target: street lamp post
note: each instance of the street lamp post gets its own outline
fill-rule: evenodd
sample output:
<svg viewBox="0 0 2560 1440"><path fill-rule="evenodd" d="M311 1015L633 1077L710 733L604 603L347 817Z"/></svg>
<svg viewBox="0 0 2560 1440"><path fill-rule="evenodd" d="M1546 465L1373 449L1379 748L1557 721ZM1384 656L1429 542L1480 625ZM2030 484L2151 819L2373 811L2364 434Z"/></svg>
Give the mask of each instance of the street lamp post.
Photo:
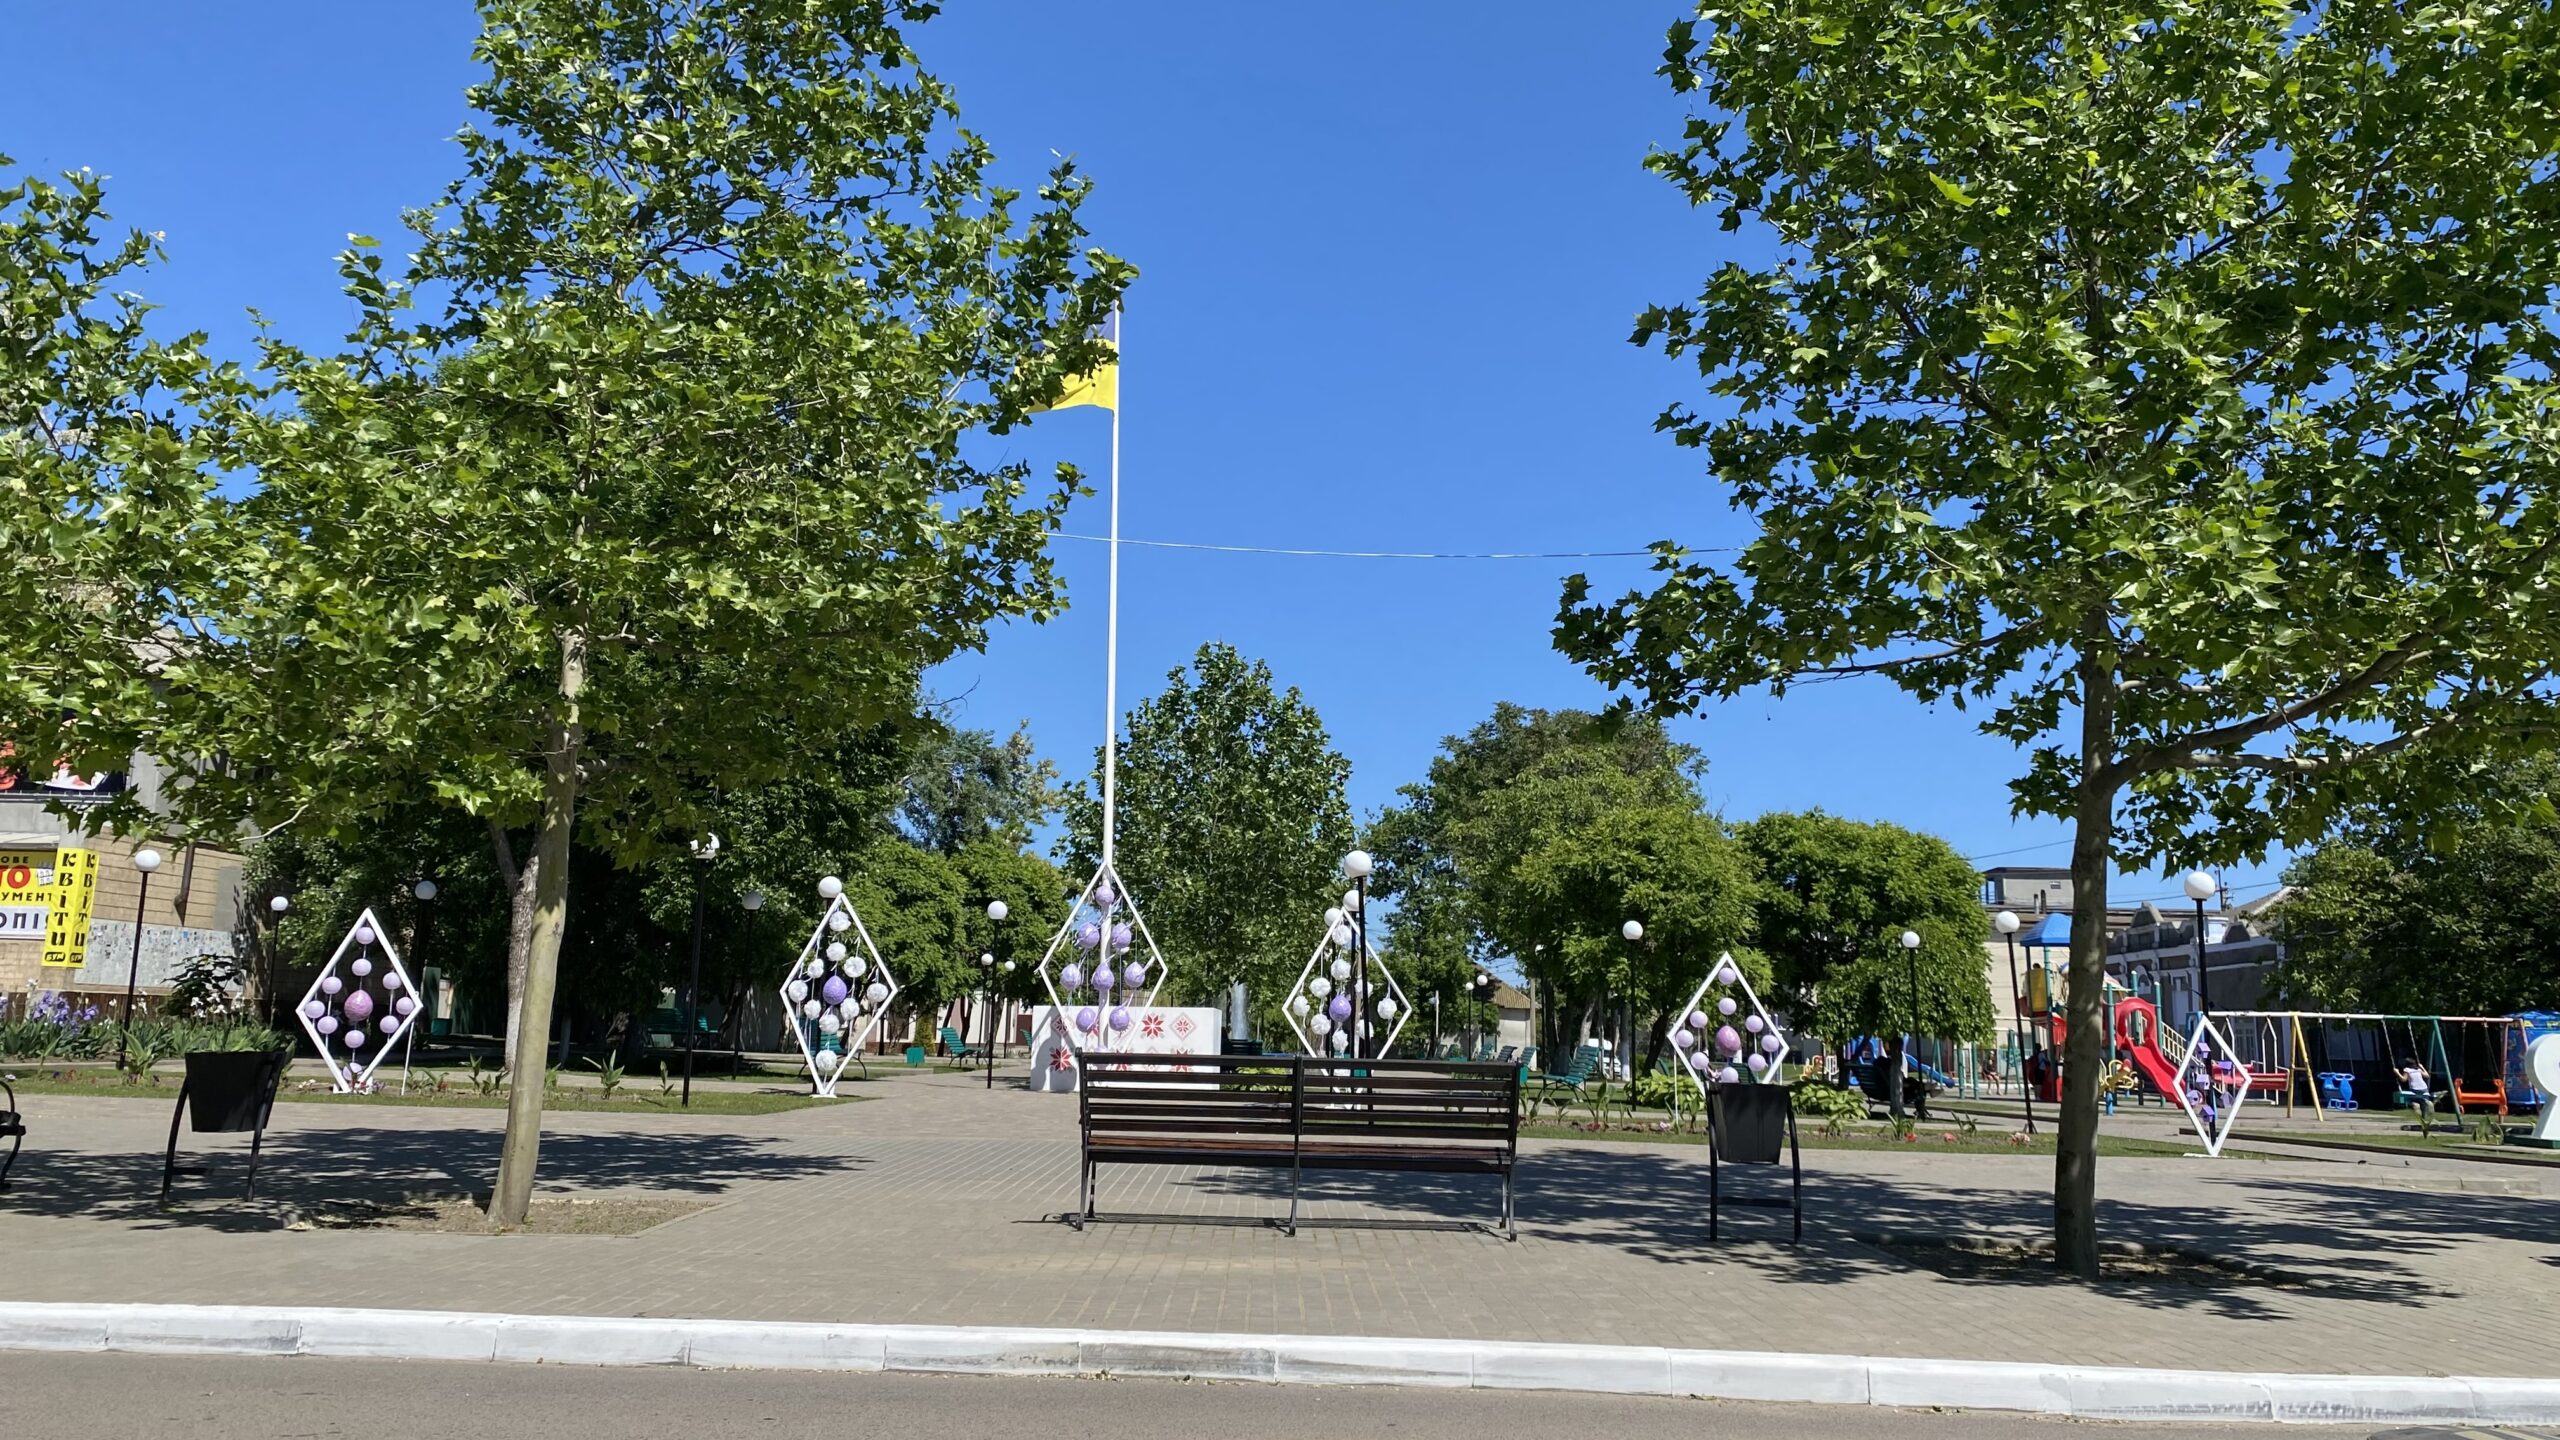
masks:
<svg viewBox="0 0 2560 1440"><path fill-rule="evenodd" d="M418 903L411 935L410 962L423 980L424 968L422 956L430 912L426 906L439 894L439 888L431 878L421 878L412 887L412 895ZM431 1015L422 1008L404 1032L404 1047L401 1083L401 1094L406 1094L411 1073L417 1030L431 1023ZM416 997L421 1007L426 1006L426 997L421 993Z"/></svg>
<svg viewBox="0 0 2560 1440"><path fill-rule="evenodd" d="M1483 1047L1481 1039L1481 1006L1494 991L1495 981L1491 974L1479 969L1468 985L1469 1008L1470 1060L1480 1059Z"/></svg>
<svg viewBox="0 0 2560 1440"><path fill-rule="evenodd" d="M1920 994L1916 963L1916 954L1922 939L1915 930L1906 929L1899 935L1899 943L1904 950L1911 1003L1908 1032L1901 1038L1891 1070L1889 1093L1894 1118L1901 1119L1901 1101L1906 1082L1904 1071L1912 1063L1911 1048L1915 1043L1920 1029Z"/></svg>
<svg viewBox="0 0 2560 1440"><path fill-rule="evenodd" d="M994 1051L998 1032L995 1011L995 987L997 971L997 959L992 949L981 954L979 961L983 974L983 992L985 996L986 1062L986 1088L991 1091L993 1080ZM986 905L986 913L992 924L1001 924L1009 916L1009 908L1005 901L995 900ZM991 931L990 946L995 943Z"/></svg>
<svg viewBox="0 0 2560 1440"><path fill-rule="evenodd" d="M2200 869L2189 873L2183 880L2183 890L2194 904L2196 921L2194 935L2197 987L2197 1004L2199 1012L2209 1016L2211 1012L2206 954L2205 915L2205 902L2219 891L2219 882L2215 876Z"/></svg>
<svg viewBox="0 0 2560 1440"><path fill-rule="evenodd" d="M1635 982L1633 972L1635 960L1633 947L1643 940L1646 930L1640 921L1631 918L1622 923L1621 936L1629 943L1626 990L1623 999L1623 1023L1621 1037L1621 1065L1631 1098L1635 1075L1634 1025L1633 1020Z"/></svg>
<svg viewBox="0 0 2560 1440"><path fill-rule="evenodd" d="M1373 1001L1370 984L1370 944L1367 927L1366 902L1373 861L1368 851L1354 849L1342 858L1341 869L1344 876L1353 882L1353 893L1347 897L1355 928L1355 978L1350 1050L1354 1059L1375 1058L1370 1046Z"/></svg>
<svg viewBox="0 0 2560 1440"><path fill-rule="evenodd" d="M695 1064L696 1035L699 1021L699 989L704 935L707 873L720 848L720 840L716 834L708 834L703 838L688 843L695 862L694 895L690 971L682 1020L685 1034L684 1071L681 1104L688 1109Z"/></svg>
<svg viewBox="0 0 2560 1440"><path fill-rule="evenodd" d="M731 1076L734 1078L743 1065L743 1029L740 1016L733 1013L724 1015L724 1021L732 1033L733 1053ZM751 916L761 911L766 898L760 889L750 889L740 897L741 908Z"/></svg>
<svg viewBox="0 0 2560 1440"><path fill-rule="evenodd" d="M141 876L138 892L133 941L123 1008L123 1021L119 1031L117 1063L120 1070L124 1067L128 1056L128 1043L138 985L138 968L144 928L144 913L150 877L160 864L162 857L156 849L146 847L132 853L132 862Z"/></svg>
<svg viewBox="0 0 2560 1440"><path fill-rule="evenodd" d="M2005 941L2013 994L2013 1039L2019 1063L2019 1074L2025 1111L2026 1135L2036 1134L2032 1090L2027 1065L2027 1038L2029 1027L2025 1019L2024 994L2020 987L2015 936L2021 925L2020 917L2014 911L2002 910L1994 916L1994 927Z"/></svg>
<svg viewBox="0 0 2560 1440"><path fill-rule="evenodd" d="M272 1022L274 1018L273 985L281 974L280 929L284 917L291 907L289 896L278 894L268 902L271 918L265 941L267 974L258 987L260 1000L259 1007L263 1019Z"/></svg>

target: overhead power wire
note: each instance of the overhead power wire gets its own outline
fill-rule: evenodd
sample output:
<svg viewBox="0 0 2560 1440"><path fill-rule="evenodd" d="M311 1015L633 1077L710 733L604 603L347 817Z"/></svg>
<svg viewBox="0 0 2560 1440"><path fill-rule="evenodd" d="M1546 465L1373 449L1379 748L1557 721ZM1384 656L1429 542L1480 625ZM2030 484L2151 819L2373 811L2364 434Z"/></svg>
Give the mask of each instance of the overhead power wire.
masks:
<svg viewBox="0 0 2560 1440"><path fill-rule="evenodd" d="M1298 557L1415 560L1543 560L1650 557L1651 549L1559 552L1410 552L1364 551L1215 544L1123 537L1119 543L1133 546L1207 552ZM1057 538L1108 544L1107 536L1061 531ZM1691 547L1689 553L1739 553L1741 547Z"/></svg>

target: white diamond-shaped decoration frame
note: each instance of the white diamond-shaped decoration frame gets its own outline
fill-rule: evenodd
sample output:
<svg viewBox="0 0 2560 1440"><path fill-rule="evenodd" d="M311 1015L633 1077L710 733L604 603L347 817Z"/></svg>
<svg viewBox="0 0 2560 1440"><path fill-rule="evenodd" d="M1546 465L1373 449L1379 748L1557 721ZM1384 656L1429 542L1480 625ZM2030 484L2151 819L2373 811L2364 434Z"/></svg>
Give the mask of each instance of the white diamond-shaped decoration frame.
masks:
<svg viewBox="0 0 2560 1440"><path fill-rule="evenodd" d="M1671 1038L1682 1071L1696 1088L1703 1102L1710 1083L1761 1083L1776 1080L1792 1045L1729 952L1725 952L1674 1018ZM1738 988L1740 999L1727 992Z"/></svg>
<svg viewBox="0 0 2560 1440"><path fill-rule="evenodd" d="M348 1093L371 1085L373 1074L418 1019L418 994L395 948L372 910L367 906L314 979L295 1012L300 1024L329 1070L337 1093Z"/></svg>
<svg viewBox="0 0 2560 1440"><path fill-rule="evenodd" d="M1291 987L1282 1009L1305 1055L1344 1055L1351 1050L1354 1016L1369 1038L1377 1038L1376 1026L1381 1020L1388 1026L1382 1040L1368 1050L1367 1059L1389 1054L1411 1014L1411 1003L1380 952L1368 950L1368 976L1364 990L1360 976L1361 949L1365 934L1365 917L1357 890L1345 894L1347 904L1327 909L1325 933Z"/></svg>
<svg viewBox="0 0 2560 1440"><path fill-rule="evenodd" d="M1164 962L1125 883L1114 866L1106 864L1098 868L1078 894L1039 962L1039 976L1052 1005L1052 1021L1075 1056L1109 1052L1134 1022L1134 1011L1152 1008L1166 978ZM1132 980L1127 971L1134 965L1141 973ZM1137 986L1145 986L1143 998L1136 998Z"/></svg>
<svg viewBox="0 0 2560 1440"><path fill-rule="evenodd" d="M840 893L827 897L826 908L777 991L817 1096L833 1097L844 1066L882 1024L900 988L854 906Z"/></svg>
<svg viewBox="0 0 2560 1440"><path fill-rule="evenodd" d="M2227 1038L2209 1016L2200 1013L2187 1037L2185 1052L2176 1072L2177 1094L2173 1097L2188 1116L2209 1155L2217 1157L2235 1122L2249 1089L2250 1069L2235 1054Z"/></svg>

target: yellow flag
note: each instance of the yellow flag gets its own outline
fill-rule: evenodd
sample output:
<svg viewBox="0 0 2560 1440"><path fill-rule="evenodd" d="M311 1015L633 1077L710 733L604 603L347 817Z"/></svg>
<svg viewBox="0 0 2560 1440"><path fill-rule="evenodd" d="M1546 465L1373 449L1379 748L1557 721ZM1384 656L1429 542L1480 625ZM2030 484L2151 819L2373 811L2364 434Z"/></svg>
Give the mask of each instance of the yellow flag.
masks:
<svg viewBox="0 0 2560 1440"><path fill-rule="evenodd" d="M1117 356L1118 336L1118 313L1116 307L1102 329L1100 337L1112 350L1112 358L1090 371L1071 377L1058 400L1036 414L1088 405L1117 412L1119 363Z"/></svg>

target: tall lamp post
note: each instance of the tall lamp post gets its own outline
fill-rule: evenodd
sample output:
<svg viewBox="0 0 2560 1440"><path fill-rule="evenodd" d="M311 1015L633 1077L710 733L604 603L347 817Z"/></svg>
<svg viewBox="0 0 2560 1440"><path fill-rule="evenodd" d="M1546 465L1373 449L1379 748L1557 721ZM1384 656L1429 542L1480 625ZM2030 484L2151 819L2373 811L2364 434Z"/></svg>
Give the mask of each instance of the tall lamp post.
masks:
<svg viewBox="0 0 2560 1440"><path fill-rule="evenodd" d="M1917 931L1906 929L1899 935L1899 942L1905 953L1911 1006L1909 1028L1896 1049L1898 1053L1893 1067L1890 1094L1896 1119L1900 1114L1902 1094L1907 1082L1905 1072L1916 1058L1910 1053L1920 1030L1920 994L1915 955L1922 942Z"/></svg>
<svg viewBox="0 0 2560 1440"><path fill-rule="evenodd" d="M118 1069L122 1069L127 1061L129 1036L138 986L138 969L144 929L144 913L151 874L159 867L163 858L156 849L146 847L132 853L132 863L140 874L134 932L117 1054Z"/></svg>
<svg viewBox="0 0 2560 1440"><path fill-rule="evenodd" d="M699 991L704 935L707 874L721 846L720 838L714 833L688 843L695 862L693 918L690 966L684 1013L685 1054L681 1104L688 1108L695 1063L696 1035L699 1022Z"/></svg>
<svg viewBox="0 0 2560 1440"><path fill-rule="evenodd" d="M986 1061L986 1088L991 1091L993 1080L994 1051L998 1029L995 1007L995 987L997 971L997 958L991 949L978 957L983 975L983 992L985 997ZM1009 908L1005 901L995 900L987 904L985 913L992 924L1000 924L1008 918ZM995 943L991 933L990 945Z"/></svg>
<svg viewBox="0 0 2560 1440"><path fill-rule="evenodd" d="M413 898L418 902L411 934L410 963L417 967L421 979L424 973L422 953L430 912L426 906L439 894L439 888L431 878L421 878L412 887ZM430 1014L422 1010L405 1030L401 1093L406 1094L413 1060L417 1030L432 1023ZM426 997L422 994L416 998L423 1007Z"/></svg>
<svg viewBox="0 0 2560 1440"><path fill-rule="evenodd" d="M1640 921L1631 918L1622 923L1620 934L1630 947L1627 962L1627 977L1623 1010L1624 1019L1621 1036L1623 1078L1631 1088L1636 1078L1633 1016L1635 983L1633 974L1634 962L1634 947L1644 939L1645 928Z"/></svg>
<svg viewBox="0 0 2560 1440"><path fill-rule="evenodd" d="M741 1017L734 1014L724 1015L724 1021L731 1030L733 1043L732 1074L733 1079L743 1066L743 1029ZM750 889L741 896L740 903L743 910L752 916L762 909L767 898L760 889Z"/></svg>
<svg viewBox="0 0 2560 1440"><path fill-rule="evenodd" d="M1481 1059L1483 1046L1481 1040L1481 1006L1493 993L1496 983L1494 977L1479 968L1467 988L1469 1001L1470 1060Z"/></svg>
<svg viewBox="0 0 2560 1440"><path fill-rule="evenodd" d="M2183 880L2183 891L2194 904L2196 921L2194 935L2197 988L2197 1003L2199 1012L2209 1016L2211 1012L2206 954L2205 903L2218 892L2219 883L2216 877L2208 872L2197 870L2189 873Z"/></svg>
<svg viewBox="0 0 2560 1440"><path fill-rule="evenodd" d="M267 902L271 917L265 941L267 976L259 985L259 1006L263 1017L272 1023L274 1007L271 991L273 983L281 974L280 932L283 919L292 906L288 896L278 893Z"/></svg>
<svg viewBox="0 0 2560 1440"><path fill-rule="evenodd" d="M2004 938L2012 983L2013 1001L2013 1041L2019 1062L2019 1073L2025 1112L2026 1135L2036 1134L2031 1082L2027 1070L2027 1035L2029 1027L2025 1020L2024 994L2020 986L2015 937L2021 925L2020 917L2013 911L2003 910L1994 915L1994 929Z"/></svg>
<svg viewBox="0 0 2560 1440"><path fill-rule="evenodd" d="M1353 883L1353 893L1347 897L1355 926L1354 1010L1351 1022L1351 1054L1354 1059L1375 1058L1370 1046L1373 1005L1370 982L1370 943L1367 926L1366 907L1369 879L1373 870L1373 859L1367 851L1355 849L1344 856L1340 863L1341 873Z"/></svg>

